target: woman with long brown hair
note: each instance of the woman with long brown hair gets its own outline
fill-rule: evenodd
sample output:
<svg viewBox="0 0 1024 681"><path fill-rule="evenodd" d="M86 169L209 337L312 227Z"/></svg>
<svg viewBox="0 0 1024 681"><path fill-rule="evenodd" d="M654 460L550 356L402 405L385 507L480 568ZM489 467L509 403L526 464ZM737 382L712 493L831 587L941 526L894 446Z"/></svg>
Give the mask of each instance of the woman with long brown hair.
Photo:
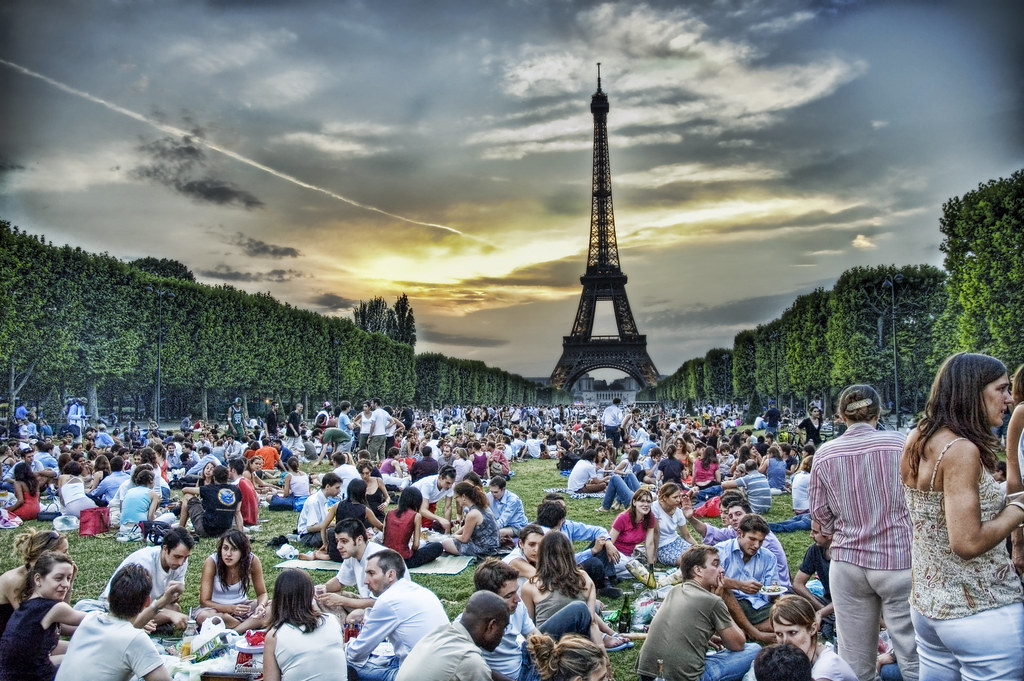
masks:
<svg viewBox="0 0 1024 681"><path fill-rule="evenodd" d="M1024 503L1012 499L1008 504L998 483L992 478L999 442L992 430L1000 426L1005 412L1013 403L1006 369L1000 361L982 354L960 353L948 358L937 374L921 421L908 439L902 456L901 473L913 528L911 606L922 678L935 679L1021 679L1024 675L1024 612L1022 584L1003 546L1004 540L1024 522Z"/></svg>
<svg viewBox="0 0 1024 681"><path fill-rule="evenodd" d="M261 562L258 556L252 553L250 540L244 533L236 529L230 529L219 538L216 553L212 554L204 561L200 589L200 609L194 617L200 625L209 617L219 616L228 627L242 633L248 630L266 626L268 598ZM256 599L248 599L249 586L255 591Z"/></svg>
<svg viewBox="0 0 1024 681"><path fill-rule="evenodd" d="M565 535L558 531L550 531L543 537L538 554L536 574L521 586L521 598L535 624L540 627L566 606L577 601L586 603L590 612L595 612L596 592L592 579L576 563L571 543ZM600 617L594 616L591 621L590 638L595 644L608 648L617 648L628 642L617 636Z"/></svg>
<svg viewBox="0 0 1024 681"><path fill-rule="evenodd" d="M280 573L275 582L271 624L266 633L263 660L263 678L267 681L333 681L343 674L347 665L340 622L334 615L323 613L314 607L314 585L309 575L303 570L288 568Z"/></svg>
<svg viewBox="0 0 1024 681"><path fill-rule="evenodd" d="M0 635L2 635L8 621L22 600L21 592L25 585L28 574L34 564L43 553L50 551L66 553L69 547L67 537L55 531L36 531L31 529L27 532L21 533L14 538L12 554L20 560L22 564L7 571L0 575ZM70 591L66 596L70 598Z"/></svg>

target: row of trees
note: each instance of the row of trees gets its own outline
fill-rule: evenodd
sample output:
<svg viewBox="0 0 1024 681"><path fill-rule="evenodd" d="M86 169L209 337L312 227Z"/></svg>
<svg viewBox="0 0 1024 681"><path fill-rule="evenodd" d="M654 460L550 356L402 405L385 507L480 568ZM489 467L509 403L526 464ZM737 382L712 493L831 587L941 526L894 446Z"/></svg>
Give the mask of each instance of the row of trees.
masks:
<svg viewBox="0 0 1024 681"><path fill-rule="evenodd" d="M128 264L106 254L94 254L68 246L58 247L0 220L0 365L6 369L6 397L12 405L20 395L35 403L44 403L51 419L62 410L66 396L86 395L93 415L122 404L151 415L153 411L158 350L164 415L185 413L220 414L233 397L241 396L246 404L272 396L284 402L378 396L395 405L419 400L420 404L565 401L566 394L550 394L526 379L485 365L435 354L416 356L411 343L398 342L383 334L363 331L351 320L321 315L280 302L265 293L249 294L228 286L209 286L196 283L186 268L152 258ZM402 317L415 334L411 308Z"/></svg>
<svg viewBox="0 0 1024 681"><path fill-rule="evenodd" d="M1024 170L1007 179L994 180L944 204L940 228L944 235L945 271L927 265L853 268L843 273L831 290L819 289L797 298L779 318L736 334L732 348L712 348L702 357L690 358L652 390L657 400L688 404L746 402L758 410L769 399L805 402L815 396L829 405L836 390L855 382L868 382L883 390L891 402L899 401L904 411L919 412L937 367L947 355L961 351L985 352L1001 359L1013 370L1024 361L1024 244Z"/></svg>

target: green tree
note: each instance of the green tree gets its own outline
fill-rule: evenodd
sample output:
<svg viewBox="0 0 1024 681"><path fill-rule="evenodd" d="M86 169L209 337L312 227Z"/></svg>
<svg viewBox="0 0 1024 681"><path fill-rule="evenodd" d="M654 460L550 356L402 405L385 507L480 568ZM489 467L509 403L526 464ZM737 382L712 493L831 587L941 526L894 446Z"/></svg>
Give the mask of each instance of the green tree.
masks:
<svg viewBox="0 0 1024 681"><path fill-rule="evenodd" d="M393 337L397 342L406 344L414 347L417 339L416 333L415 316L407 296L404 292L397 299L392 309L395 316L395 331Z"/></svg>
<svg viewBox="0 0 1024 681"><path fill-rule="evenodd" d="M949 275L946 283L947 297L941 326L944 331L953 331L953 335L938 339L941 354L962 350L990 353L1014 367L1024 362L1024 265L1020 258L1024 248L1024 170L1019 170L1008 177L983 183L975 190L951 199L944 205L940 225L944 238L940 248L945 255L945 268Z"/></svg>
<svg viewBox="0 0 1024 681"><path fill-rule="evenodd" d="M195 282L194 274L181 262L171 259L150 257L148 256L131 261L131 266L137 269L160 278L169 278L178 279L184 281Z"/></svg>

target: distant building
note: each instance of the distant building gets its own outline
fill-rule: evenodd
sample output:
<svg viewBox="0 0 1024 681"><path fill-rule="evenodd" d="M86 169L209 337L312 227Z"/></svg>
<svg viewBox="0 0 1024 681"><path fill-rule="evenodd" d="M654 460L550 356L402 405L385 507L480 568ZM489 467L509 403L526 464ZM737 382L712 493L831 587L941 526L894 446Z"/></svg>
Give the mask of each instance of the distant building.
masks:
<svg viewBox="0 0 1024 681"><path fill-rule="evenodd" d="M572 391L575 398L586 406L598 406L610 404L617 396L624 406L634 403L638 392L642 386L634 379L630 377L624 377L609 383L605 380L595 379L588 374L584 374L576 383Z"/></svg>

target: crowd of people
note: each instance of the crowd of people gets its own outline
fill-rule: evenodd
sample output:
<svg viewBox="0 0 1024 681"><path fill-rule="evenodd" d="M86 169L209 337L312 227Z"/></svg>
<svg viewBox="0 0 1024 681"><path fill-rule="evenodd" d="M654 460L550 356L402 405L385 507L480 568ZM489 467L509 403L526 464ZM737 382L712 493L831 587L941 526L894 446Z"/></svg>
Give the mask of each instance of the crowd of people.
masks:
<svg viewBox="0 0 1024 681"><path fill-rule="evenodd" d="M80 438L14 438L1 448L5 484L17 500L6 510L30 520L47 488L56 494L65 515L78 515L106 506L123 541L140 540L143 528L163 525L161 543L132 551L118 567L97 599L70 600L77 569L61 532L31 530L14 542L20 565L0 576L0 680L69 678L76 665L89 659L97 679L169 678L147 633L184 630L190 617L179 605L186 588L198 590L197 625L216 615L233 630L266 629L264 679L345 679L372 681L447 681L455 679L603 680L610 676L608 653L641 644L635 672L643 681L1007 679L1024 679L1024 593L1017 570L1024 567L1023 492L1024 370L1010 378L1000 361L964 352L948 359L937 374L924 414L910 434L877 428L883 401L870 385L853 385L842 391L835 406L842 433L824 442L821 404L796 427L805 441L776 437L783 416L773 404L763 414L764 435L739 428L729 407L691 417L659 410L623 409L617 400L602 410L524 407L444 409L422 414L368 400L358 410L327 404L308 420L298 404L283 418L275 402L260 424L246 424L238 401L229 407L226 432L191 422L180 433L100 440L86 424ZM337 575L318 588L305 570L282 569L270 590L249 539L262 504L299 508L293 541L311 559L338 561ZM412 580L409 572L446 554L474 557L474 592L453 622L436 593ZM635 578L664 596L645 634L617 632L602 615L605 600L622 597L621 584ZM567 476L564 492L549 492L529 513L514 488L517 462L529 458L554 458ZM186 585L187 566L198 536L216 538L215 549L204 558L199 585ZM600 498L596 513L609 513L609 523L591 524L572 518L572 499ZM807 549L794 572L777 533L806 532ZM792 494L792 518L772 524L764 519L780 494ZM997 431L1011 410L1007 439L1013 448L1001 473ZM324 460L333 468L316 476L307 468Z"/></svg>

